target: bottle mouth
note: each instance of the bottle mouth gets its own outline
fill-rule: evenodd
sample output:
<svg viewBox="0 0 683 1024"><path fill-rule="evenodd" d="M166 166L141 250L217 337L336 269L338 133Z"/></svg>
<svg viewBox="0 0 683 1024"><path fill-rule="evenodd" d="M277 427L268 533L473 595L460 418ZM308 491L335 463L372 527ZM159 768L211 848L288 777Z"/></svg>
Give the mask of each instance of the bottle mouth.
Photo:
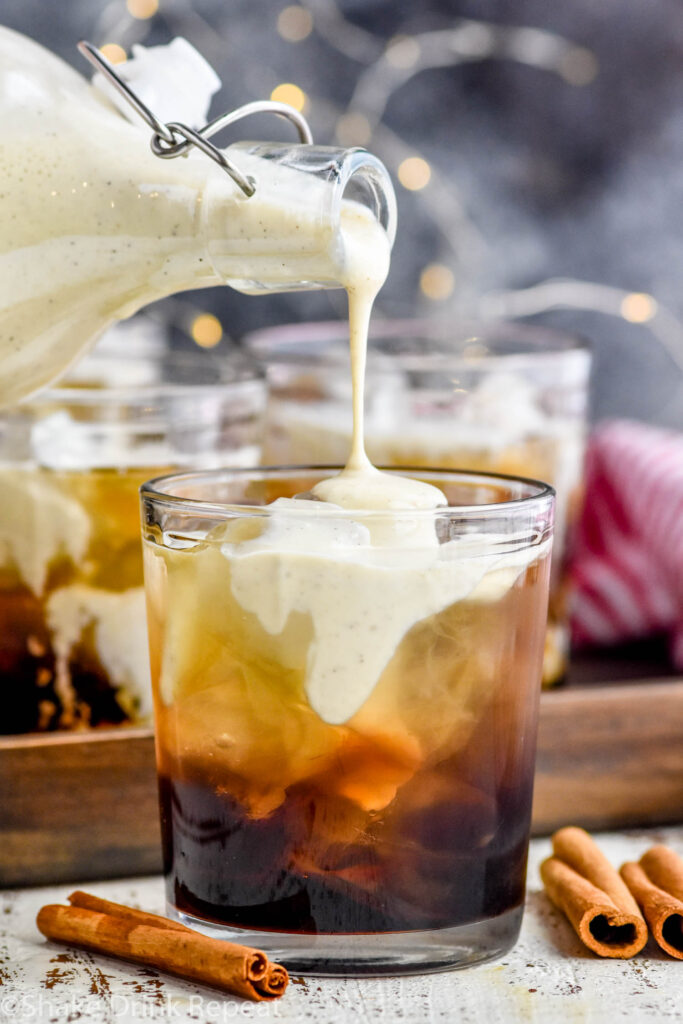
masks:
<svg viewBox="0 0 683 1024"><path fill-rule="evenodd" d="M397 201L390 176L382 161L366 150L359 147L346 150L339 150L339 202L346 200L357 202L371 210L379 224L383 227L392 247L395 239L397 223Z"/></svg>

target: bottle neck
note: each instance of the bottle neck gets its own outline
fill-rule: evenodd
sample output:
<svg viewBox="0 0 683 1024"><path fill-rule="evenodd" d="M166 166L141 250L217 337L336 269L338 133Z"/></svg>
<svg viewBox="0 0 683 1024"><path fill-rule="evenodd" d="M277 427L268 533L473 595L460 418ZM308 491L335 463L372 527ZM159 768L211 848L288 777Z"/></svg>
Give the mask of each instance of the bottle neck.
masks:
<svg viewBox="0 0 683 1024"><path fill-rule="evenodd" d="M276 143L240 143L229 147L226 154L240 171L255 183L255 195L247 197L221 172L208 177L205 195L205 229L208 248L218 278L235 288L250 293L347 286L349 271L348 243L357 235L362 247L373 246L372 233L379 231L391 246L395 229L395 199L389 176L381 164L366 151L313 146L288 146Z"/></svg>
<svg viewBox="0 0 683 1024"><path fill-rule="evenodd" d="M339 219L332 202L334 189L329 184L236 147L230 154L242 171L256 181L256 193L249 198L222 172L208 177L203 199L204 234L211 261L218 279L236 289L248 293L272 292L321 287L340 287Z"/></svg>

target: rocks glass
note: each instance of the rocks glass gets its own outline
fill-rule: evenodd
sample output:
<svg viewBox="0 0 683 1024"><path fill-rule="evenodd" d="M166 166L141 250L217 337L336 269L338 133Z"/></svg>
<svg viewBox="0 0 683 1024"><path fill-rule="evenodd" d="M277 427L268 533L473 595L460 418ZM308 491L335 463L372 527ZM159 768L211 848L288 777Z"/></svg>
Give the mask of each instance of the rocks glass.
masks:
<svg viewBox="0 0 683 1024"><path fill-rule="evenodd" d="M212 935L260 947L294 971L323 974L404 973L460 966L499 956L515 942L521 923L531 809L536 723L546 621L553 506L552 489L532 481L461 472L424 470L414 475L443 489L449 506L420 511L348 511L321 502L277 497L307 491L331 471L298 467L199 472L167 476L142 486L141 497L165 872L169 914Z"/></svg>
<svg viewBox="0 0 683 1024"><path fill-rule="evenodd" d="M179 466L249 465L260 458L266 386L258 371L242 359L213 360L207 352L178 355L152 349L143 355L95 354L78 367L63 384L0 416L0 678L5 692L1 731L6 733L81 728L143 721L152 713L139 530L139 485L151 476Z"/></svg>

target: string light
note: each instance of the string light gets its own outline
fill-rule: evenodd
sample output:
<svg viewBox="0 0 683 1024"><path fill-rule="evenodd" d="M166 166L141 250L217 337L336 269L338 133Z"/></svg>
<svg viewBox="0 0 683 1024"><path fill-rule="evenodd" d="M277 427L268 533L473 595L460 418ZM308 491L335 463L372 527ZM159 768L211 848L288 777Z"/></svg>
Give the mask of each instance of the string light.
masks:
<svg viewBox="0 0 683 1024"><path fill-rule="evenodd" d="M310 11L299 5L291 5L283 9L280 13L277 20L277 30L279 35L289 42L301 42L309 36L313 28L313 17Z"/></svg>
<svg viewBox="0 0 683 1024"><path fill-rule="evenodd" d="M100 51L103 55L110 63L115 64L124 63L127 59L127 54L125 49L117 43L106 43L100 47Z"/></svg>
<svg viewBox="0 0 683 1024"><path fill-rule="evenodd" d="M300 87L292 83L281 83L273 89L270 96L270 100L284 103L290 105L298 111L304 111L307 106L308 100L306 95Z"/></svg>
<svg viewBox="0 0 683 1024"><path fill-rule="evenodd" d="M365 146L370 142L372 134L371 126L367 118L359 113L349 113L339 118L335 129L336 139L340 145L347 147L358 145Z"/></svg>
<svg viewBox="0 0 683 1024"><path fill-rule="evenodd" d="M196 344L203 348L211 348L217 345L221 340L223 336L223 329L220 321L214 315L207 313L202 313L195 318L191 325L191 335Z"/></svg>
<svg viewBox="0 0 683 1024"><path fill-rule="evenodd" d="M485 60L513 60L556 75L571 86L588 86L601 71L595 53L555 33L530 26L513 26L458 17L450 28L414 34L398 34L386 43L378 35L347 19L337 0L304 0L284 7L277 16L277 34L292 44L307 38L313 30L336 51L355 61L362 71L346 109L328 105L328 113L336 122L336 140L345 146L369 144L392 170L397 170L400 183L410 191L420 192L431 182L421 198L425 214L439 229L447 243L449 258L458 269L466 252L469 261L485 258L485 241L468 216L452 179L446 180L421 157L410 156L410 146L383 121L389 98L421 71ZM648 294L631 292L588 281L545 281L530 288L490 294L469 300L473 315L515 317L554 308L573 308L605 313L636 323L644 323L683 368L683 326L677 317ZM454 292L456 276L446 265L432 264L420 274L420 288L426 297L432 289ZM148 24L134 28L136 41L143 41L160 0L126 0L127 15ZM308 96L293 83L282 83L270 95L301 110L308 105ZM208 314L195 318L192 334L204 337L202 324L210 323L209 337L222 336L221 324ZM100 48L113 64L126 60L126 52L119 44L107 43ZM109 19L100 17L100 39L111 31Z"/></svg>
<svg viewBox="0 0 683 1024"><path fill-rule="evenodd" d="M677 316L647 293L629 293L615 287L590 281L570 279L551 279L527 288L489 293L478 299L476 317L500 319L526 317L554 309L567 309L584 310L623 318L635 323L648 323L651 332L668 352L677 366L683 370L683 326Z"/></svg>
<svg viewBox="0 0 683 1024"><path fill-rule="evenodd" d="M434 263L428 265L422 270L419 281L420 290L426 298L436 301L442 301L448 298L454 290L455 278L450 268L442 264Z"/></svg>
<svg viewBox="0 0 683 1024"><path fill-rule="evenodd" d="M430 180L431 176L431 168L428 162L420 157L408 157L399 164L397 173L399 180L403 187L410 191L419 191L426 187Z"/></svg>
<svg viewBox="0 0 683 1024"><path fill-rule="evenodd" d="M620 311L623 318L633 323L645 323L652 319L657 313L657 303L653 296L645 293L631 293L622 300L620 307Z"/></svg>

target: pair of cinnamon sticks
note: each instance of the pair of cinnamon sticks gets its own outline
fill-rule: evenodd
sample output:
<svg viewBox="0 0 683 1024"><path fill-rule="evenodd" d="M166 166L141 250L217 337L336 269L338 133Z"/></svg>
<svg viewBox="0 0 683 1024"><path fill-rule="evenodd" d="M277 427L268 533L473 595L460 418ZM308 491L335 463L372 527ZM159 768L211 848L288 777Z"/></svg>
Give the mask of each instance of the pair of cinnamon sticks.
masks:
<svg viewBox="0 0 683 1024"><path fill-rule="evenodd" d="M47 905L40 910L37 917L37 928L50 940L121 958L158 969L185 979L213 986L229 993L256 1001L272 999L282 996L289 982L286 968L269 961L265 954L258 950L205 936L172 920L114 903L77 890L68 897L70 905Z"/></svg>
<svg viewBox="0 0 683 1024"><path fill-rule="evenodd" d="M586 831L575 827L566 827L552 836L553 855L541 864L541 875L548 897L566 914L582 942L601 957L631 958L643 949L648 939L648 925L658 945L670 956L683 960L683 860L672 850L664 846L654 846L642 856L639 863L627 862L617 872Z"/></svg>

